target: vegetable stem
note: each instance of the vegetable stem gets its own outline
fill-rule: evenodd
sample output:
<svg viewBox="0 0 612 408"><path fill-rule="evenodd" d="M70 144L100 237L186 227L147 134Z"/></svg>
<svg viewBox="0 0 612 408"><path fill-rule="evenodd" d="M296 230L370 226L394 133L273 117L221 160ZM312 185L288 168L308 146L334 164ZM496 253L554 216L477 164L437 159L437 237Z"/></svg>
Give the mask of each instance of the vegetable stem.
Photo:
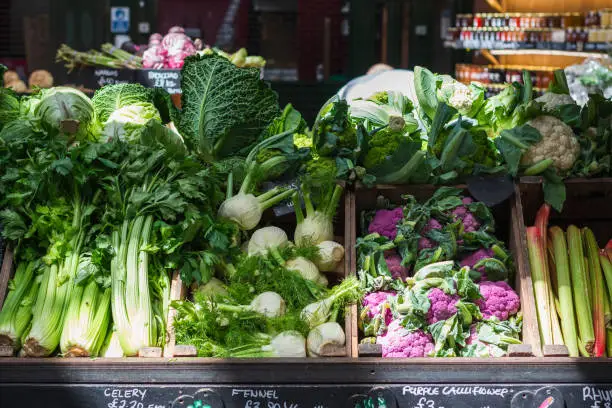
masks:
<svg viewBox="0 0 612 408"><path fill-rule="evenodd" d="M605 352L606 330L605 325L604 306L605 298L603 277L599 257L599 249L593 232L588 228L583 228L583 232L586 254L588 259L589 271L589 279L591 287L591 304L593 316L593 321L595 340L593 351L593 356L598 357L603 356Z"/></svg>
<svg viewBox="0 0 612 408"><path fill-rule="evenodd" d="M336 185L333 192L332 196L326 208L325 209L325 213L328 218L332 219L335 214L341 198L342 197L343 189L340 185Z"/></svg>
<svg viewBox="0 0 612 408"><path fill-rule="evenodd" d="M299 197L298 191L294 192L292 196L292 200L296 217L297 224L303 223L304 219L304 215L302 209L302 204Z"/></svg>
<svg viewBox="0 0 612 408"><path fill-rule="evenodd" d="M264 210L269 208L290 197L293 193L292 189L288 189L265 201L260 203L261 206Z"/></svg>
<svg viewBox="0 0 612 408"><path fill-rule="evenodd" d="M230 172L227 179L227 185L226 196L226 200L228 200L232 198L233 194L233 172Z"/></svg>
<svg viewBox="0 0 612 408"><path fill-rule="evenodd" d="M541 174L543 172L551 166L554 162L552 159L548 158L540 161L537 163L532 165L523 171L524 175L529 176L533 176Z"/></svg>
<svg viewBox="0 0 612 408"><path fill-rule="evenodd" d="M580 231L575 225L570 225L567 230L567 238L569 250L570 269L573 291L573 297L578 325L578 330L580 341L579 345L585 350L588 355L592 355L594 344L594 332L592 316L590 305L590 299L588 295L587 272L584 267L584 260L583 245Z"/></svg>
<svg viewBox="0 0 612 408"><path fill-rule="evenodd" d="M253 162L248 165L246 174L239 191L239 194L247 194L250 190L253 181L254 175L258 168L256 162Z"/></svg>
<svg viewBox="0 0 612 408"><path fill-rule="evenodd" d="M570 357L579 357L577 333L574 309L574 303L572 297L572 288L568 256L568 250L564 232L561 228L555 226L550 228L549 233L553 248L554 255L557 286L557 292L559 300L559 313L561 326L565 345L568 349Z"/></svg>
<svg viewBox="0 0 612 408"><path fill-rule="evenodd" d="M551 319L552 306L550 303L550 296L546 276L547 272L546 268L544 248L542 244L542 237L538 227L528 227L526 231L527 235L527 241L535 299L537 308L537 314L540 330L541 339L544 345L553 344L553 329Z"/></svg>

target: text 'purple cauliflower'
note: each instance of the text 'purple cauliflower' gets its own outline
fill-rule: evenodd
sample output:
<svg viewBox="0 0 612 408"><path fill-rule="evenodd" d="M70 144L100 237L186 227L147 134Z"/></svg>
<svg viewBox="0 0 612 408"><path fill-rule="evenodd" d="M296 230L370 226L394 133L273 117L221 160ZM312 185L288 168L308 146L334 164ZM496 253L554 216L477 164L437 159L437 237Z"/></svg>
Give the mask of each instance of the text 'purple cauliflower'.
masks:
<svg viewBox="0 0 612 408"><path fill-rule="evenodd" d="M386 251L384 255L387 267L392 275L393 279L399 279L404 280L408 275L408 269L401 265L402 259L400 255L394 250L389 250L391 251Z"/></svg>
<svg viewBox="0 0 612 408"><path fill-rule="evenodd" d="M439 321L446 320L458 312L457 311L456 304L460 296L447 294L439 288L433 288L426 294L430 302L430 307L427 313L426 319L428 324L433 324Z"/></svg>
<svg viewBox="0 0 612 408"><path fill-rule="evenodd" d="M517 294L506 282L500 281L494 282L486 281L479 284L480 293L484 297L476 302L484 318L488 319L494 316L502 321L506 320L511 316L517 313L520 307L520 300Z"/></svg>
<svg viewBox="0 0 612 408"><path fill-rule="evenodd" d="M452 212L452 216L456 219L460 219L463 224L465 232L473 232L477 231L480 227L480 223L476 217L468 210L467 205L473 202L472 198L467 197L462 199L463 205L455 208Z"/></svg>
<svg viewBox="0 0 612 408"><path fill-rule="evenodd" d="M433 248L436 246L434 241L428 238L424 237L429 231L434 230L441 230L442 226L440 222L433 218L431 218L428 222L426 226L422 229L421 234L423 237L420 238L418 242L418 250Z"/></svg>
<svg viewBox="0 0 612 408"><path fill-rule="evenodd" d="M383 335L377 337L377 344L382 345L382 357L408 358L425 357L434 349L434 345L432 337L421 330L410 332L403 327L400 320L394 320L389 324L387 332Z"/></svg>
<svg viewBox="0 0 612 408"><path fill-rule="evenodd" d="M400 207L390 210L378 210L369 225L368 229L369 233L377 233L391 240L395 239L397 232L397 224L403 217L403 209Z"/></svg>

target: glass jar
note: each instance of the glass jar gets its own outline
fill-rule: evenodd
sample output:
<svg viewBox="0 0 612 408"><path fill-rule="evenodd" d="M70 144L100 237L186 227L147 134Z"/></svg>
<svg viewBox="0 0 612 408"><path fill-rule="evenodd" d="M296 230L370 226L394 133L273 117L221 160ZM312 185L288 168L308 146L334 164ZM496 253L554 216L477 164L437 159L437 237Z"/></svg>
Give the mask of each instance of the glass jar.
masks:
<svg viewBox="0 0 612 408"><path fill-rule="evenodd" d="M476 28L482 28L484 25L484 18L482 14L475 14L473 20L473 27Z"/></svg>

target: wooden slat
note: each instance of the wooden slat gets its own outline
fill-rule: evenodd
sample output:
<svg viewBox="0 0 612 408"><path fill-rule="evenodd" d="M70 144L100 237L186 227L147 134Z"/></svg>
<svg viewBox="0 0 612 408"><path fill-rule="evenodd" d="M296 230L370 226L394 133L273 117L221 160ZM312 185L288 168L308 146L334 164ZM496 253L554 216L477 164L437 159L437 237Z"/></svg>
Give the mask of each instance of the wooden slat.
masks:
<svg viewBox="0 0 612 408"><path fill-rule="evenodd" d="M519 294L523 316L523 330L522 337L523 343L531 345L533 353L537 356L542 356L542 351L540 342L539 327L537 319L535 303L527 250L523 212L520 192L517 186L515 186L515 194L512 201L511 211L510 248L515 258L516 274L516 289Z"/></svg>

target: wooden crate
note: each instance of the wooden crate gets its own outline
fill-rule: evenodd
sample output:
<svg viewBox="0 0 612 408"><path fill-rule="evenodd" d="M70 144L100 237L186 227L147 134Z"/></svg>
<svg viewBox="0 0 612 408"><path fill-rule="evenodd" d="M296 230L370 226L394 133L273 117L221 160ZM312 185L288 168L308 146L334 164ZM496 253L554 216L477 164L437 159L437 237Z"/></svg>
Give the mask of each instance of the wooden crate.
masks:
<svg viewBox="0 0 612 408"><path fill-rule="evenodd" d="M520 296L523 321L522 345L514 345L509 348L509 356L533 356L540 348L538 330L530 276L520 265L524 262L521 238L517 233L517 220L520 213L520 201L513 198L492 209L496 222L496 236L506 243L514 258L516 264L515 287ZM359 226L362 211L375 208L377 197L382 195L393 203L402 204L402 195L409 194L414 195L420 202L428 199L440 187L431 185L405 185L401 186L387 185L379 185L373 188L358 187L350 198L354 201L354 217L352 221L352 234L354 241L350 247L351 273L356 273L357 267L357 257L355 246L357 236L362 235ZM352 326L352 342L358 344L351 356L378 357L382 351L379 345L360 345L357 324L357 311L355 306L354 315L354 322ZM465 189L465 185L457 187ZM466 189L465 194L470 196Z"/></svg>
<svg viewBox="0 0 612 408"><path fill-rule="evenodd" d="M566 230L567 226L572 225L591 228L597 239L599 246L603 247L612 237L612 216L609 211L612 206L612 178L603 178L599 179L569 179L565 181L567 196L562 213L552 210L549 225L556 225ZM517 232L520 237L522 252L519 257L522 261L519 266L521 273L527 277L531 276L526 239L526 227L534 225L536 213L544 201L541 179L537 177L523 177L516 186L516 207L518 211L516 219ZM548 356L567 356L569 351L563 346L542 345L543 355ZM533 321L537 326L537 318Z"/></svg>
<svg viewBox="0 0 612 408"><path fill-rule="evenodd" d="M174 340L174 333L172 323L176 312L171 308L168 314L166 332L167 338L165 348L157 347L148 347L144 348L139 351L139 357L148 358L170 357L173 355L175 345ZM12 277L15 270L13 262L13 252L9 246L7 246L0 269L0 310L8 293L8 282ZM172 278L170 296L171 300L178 300L184 297L183 286L178 272L175 272ZM0 357L12 357L14 354L11 347L0 347Z"/></svg>
<svg viewBox="0 0 612 408"><path fill-rule="evenodd" d="M353 212L350 206L354 203L349 197L351 192L346 189L339 204L336 217L334 219L334 240L345 247L345 256L344 260L334 272L325 273L330 282L330 286L339 282L351 271L349 254L350 252L349 247L353 241L350 229L353 223L350 222ZM348 307L345 313L345 327L346 343L344 347L328 347L324 352L322 357L347 357L353 355L352 350L358 346L352 343L352 339L353 308L356 314L356 308ZM283 229L287 234L292 241L295 228L296 222L294 213L276 217L272 211L266 211L262 218L261 226L272 225ZM176 345L180 348L181 354L173 357L192 357L196 355L194 347L187 349L190 345ZM168 318L170 324L170 317L174 317L172 310ZM187 291L183 289L183 297ZM271 360L281 362L282 359L275 360Z"/></svg>

